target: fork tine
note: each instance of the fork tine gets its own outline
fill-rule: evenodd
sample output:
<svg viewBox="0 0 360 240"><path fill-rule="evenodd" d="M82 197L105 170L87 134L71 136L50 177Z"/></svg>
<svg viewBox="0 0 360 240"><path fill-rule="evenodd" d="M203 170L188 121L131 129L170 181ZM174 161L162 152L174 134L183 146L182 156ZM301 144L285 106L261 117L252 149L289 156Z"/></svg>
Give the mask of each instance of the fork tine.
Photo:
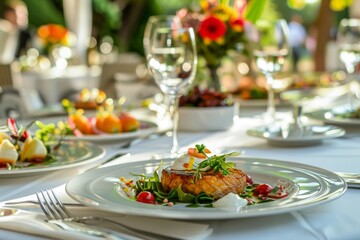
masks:
<svg viewBox="0 0 360 240"><path fill-rule="evenodd" d="M46 191L36 192L36 195L38 199L39 204L42 210L45 214L46 216L49 220L60 219L72 218L72 216L67 210L63 204L61 203L52 190L44 190Z"/></svg>
<svg viewBox="0 0 360 240"><path fill-rule="evenodd" d="M54 209L52 205L46 197L43 191L36 193L39 203L40 206L42 210L45 214L48 219L51 220L55 219L59 219L61 218Z"/></svg>
<svg viewBox="0 0 360 240"><path fill-rule="evenodd" d="M70 213L59 199L58 199L53 191L54 190L49 190L51 191L47 191L47 193L49 196L49 197L54 205L58 210L58 214L59 213L64 216L66 217L64 218L71 218L73 217L71 213ZM52 194L52 198L50 197L49 192ZM55 202L51 200L53 200L54 198Z"/></svg>
<svg viewBox="0 0 360 240"><path fill-rule="evenodd" d="M36 192L36 194L38 201L39 205L43 212L45 214L48 219L54 219L54 218L51 213L45 205L44 200L43 202L44 197L41 198L40 193L41 192ZM42 191L41 194L43 195Z"/></svg>

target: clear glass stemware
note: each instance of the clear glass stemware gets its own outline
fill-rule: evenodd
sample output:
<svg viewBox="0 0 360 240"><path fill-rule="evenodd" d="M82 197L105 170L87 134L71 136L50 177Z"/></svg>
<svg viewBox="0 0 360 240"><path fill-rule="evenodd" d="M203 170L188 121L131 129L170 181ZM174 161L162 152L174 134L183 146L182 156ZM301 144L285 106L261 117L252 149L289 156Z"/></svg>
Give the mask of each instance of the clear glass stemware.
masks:
<svg viewBox="0 0 360 240"><path fill-rule="evenodd" d="M274 89L277 81L274 77L274 74L281 72L285 63L290 53L290 47L288 37L289 32L287 22L283 18L275 21L265 20L258 20L252 29L250 43L252 47L252 53L259 71L265 75L267 84L268 98L267 110L265 117L266 122L274 124L276 111L275 106L275 96Z"/></svg>
<svg viewBox="0 0 360 240"><path fill-rule="evenodd" d="M354 109L353 96L353 88L351 83L354 79L354 74L356 69L356 65L360 63L360 19L342 19L339 25L337 36L337 43L339 51L340 60L344 63L346 71L348 75L348 79L350 88L349 95L349 105L350 111Z"/></svg>
<svg viewBox="0 0 360 240"><path fill-rule="evenodd" d="M146 24L146 25L143 38L143 42L144 50L146 58L147 58L150 53L150 51L152 44L152 36L154 35L154 31L159 28L170 28L175 29L182 28L183 26L179 17L175 15L153 15L155 16L150 16Z"/></svg>
<svg viewBox="0 0 360 240"><path fill-rule="evenodd" d="M171 153L174 154L178 153L179 147L177 137L178 115L178 104L180 95L184 94L194 80L197 66L197 55L194 30L191 28L186 28L166 27L158 26L149 32L149 45L146 53L147 57L148 67L155 81L163 93L169 97L170 103L170 109L169 107L173 122L173 143Z"/></svg>

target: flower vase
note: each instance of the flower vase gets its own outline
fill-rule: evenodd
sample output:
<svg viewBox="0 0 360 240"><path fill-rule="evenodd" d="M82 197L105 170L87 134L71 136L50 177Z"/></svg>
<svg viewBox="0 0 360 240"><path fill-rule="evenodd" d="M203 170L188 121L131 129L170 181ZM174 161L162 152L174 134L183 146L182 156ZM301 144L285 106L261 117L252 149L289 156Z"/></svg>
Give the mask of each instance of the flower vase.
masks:
<svg viewBox="0 0 360 240"><path fill-rule="evenodd" d="M207 65L208 71L209 69L210 78L209 87L214 89L218 91L221 91L221 85L219 76L217 72L220 65L211 66L213 65Z"/></svg>

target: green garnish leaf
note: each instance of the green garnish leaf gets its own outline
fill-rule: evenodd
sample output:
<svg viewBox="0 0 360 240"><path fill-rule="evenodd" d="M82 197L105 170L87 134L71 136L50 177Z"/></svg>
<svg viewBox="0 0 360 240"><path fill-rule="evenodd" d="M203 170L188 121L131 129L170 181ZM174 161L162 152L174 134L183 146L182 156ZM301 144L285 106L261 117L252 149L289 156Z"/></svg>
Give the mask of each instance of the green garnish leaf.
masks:
<svg viewBox="0 0 360 240"><path fill-rule="evenodd" d="M223 154L218 156L216 155L210 157L209 158L205 152L205 148L206 148L204 144L198 145L200 144L195 144L196 148L198 152L204 154L206 157L206 159L198 164L196 168L195 176L195 180L198 179L202 179L201 173L200 173L202 169L206 169L209 168L213 170L215 172L219 172L219 170L222 174L227 175L231 173L227 169L235 168L236 164L232 162L226 162L226 158L240 155L240 153L236 152L232 152L227 154Z"/></svg>
<svg viewBox="0 0 360 240"><path fill-rule="evenodd" d="M208 204L213 202L214 200L214 198L210 196L203 192L201 193L195 197L195 203L202 204Z"/></svg>
<svg viewBox="0 0 360 240"><path fill-rule="evenodd" d="M179 201L183 203L193 203L195 199L195 196L191 194L187 193L184 193L181 188L181 185L179 185L179 186L176 190L178 195Z"/></svg>

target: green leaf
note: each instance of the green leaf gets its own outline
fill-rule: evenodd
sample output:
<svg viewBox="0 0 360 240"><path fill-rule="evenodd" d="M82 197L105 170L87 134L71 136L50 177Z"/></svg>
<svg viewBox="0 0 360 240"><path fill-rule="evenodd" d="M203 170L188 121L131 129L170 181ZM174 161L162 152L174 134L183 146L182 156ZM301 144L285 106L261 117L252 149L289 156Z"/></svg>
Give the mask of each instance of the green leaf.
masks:
<svg viewBox="0 0 360 240"><path fill-rule="evenodd" d="M203 144L199 145L197 144L195 145L199 153L204 153L205 145Z"/></svg>
<svg viewBox="0 0 360 240"><path fill-rule="evenodd" d="M250 21L250 22L254 23L260 18L265 7L267 3L267 0L251 0L248 4L246 8L244 16L246 20Z"/></svg>
<svg viewBox="0 0 360 240"><path fill-rule="evenodd" d="M176 189L173 189L168 193L167 198L170 199L178 199L178 193Z"/></svg>
<svg viewBox="0 0 360 240"><path fill-rule="evenodd" d="M195 200L195 196L191 194L187 193L184 193L181 188L181 185L179 185L179 186L176 190L178 195L179 201L183 203L193 203Z"/></svg>
<svg viewBox="0 0 360 240"><path fill-rule="evenodd" d="M203 192L201 193L195 197L195 203L200 204L208 204L213 202L214 200L215 199Z"/></svg>

